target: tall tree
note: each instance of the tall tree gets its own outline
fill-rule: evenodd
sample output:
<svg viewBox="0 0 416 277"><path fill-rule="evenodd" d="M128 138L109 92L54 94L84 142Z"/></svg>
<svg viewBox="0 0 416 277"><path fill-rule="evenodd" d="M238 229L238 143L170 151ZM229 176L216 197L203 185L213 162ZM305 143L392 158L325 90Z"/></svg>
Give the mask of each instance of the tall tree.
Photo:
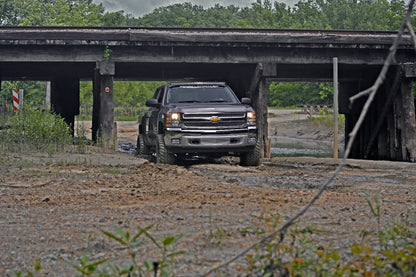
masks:
<svg viewBox="0 0 416 277"><path fill-rule="evenodd" d="M16 24L24 26L100 26L103 13L104 13L104 8L101 4L99 5L94 4L91 0L8 0L13 6L15 14L13 24Z"/></svg>
<svg viewBox="0 0 416 277"><path fill-rule="evenodd" d="M7 0L0 0L0 25L16 25L18 21L18 10L15 6L13 1Z"/></svg>
<svg viewBox="0 0 416 277"><path fill-rule="evenodd" d="M240 24L244 25L241 27L252 28L285 28L289 27L290 17L290 8L283 3L275 2L268 0L258 0L249 8L243 8L241 12L241 19Z"/></svg>
<svg viewBox="0 0 416 277"><path fill-rule="evenodd" d="M139 23L143 26L152 27L196 27L195 20L201 17L204 10L202 6L194 5L190 3L185 3L181 4L176 4L165 7L157 8L151 13L142 17Z"/></svg>

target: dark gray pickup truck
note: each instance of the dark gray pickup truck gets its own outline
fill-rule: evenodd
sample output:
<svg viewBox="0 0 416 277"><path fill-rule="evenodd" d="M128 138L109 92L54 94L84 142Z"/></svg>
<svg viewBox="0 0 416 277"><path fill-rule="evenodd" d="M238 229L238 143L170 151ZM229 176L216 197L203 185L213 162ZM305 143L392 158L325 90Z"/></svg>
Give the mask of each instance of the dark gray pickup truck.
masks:
<svg viewBox="0 0 416 277"><path fill-rule="evenodd" d="M260 163L260 145L257 138L256 117L254 110L250 105L250 98L242 98L241 103L230 87L224 83L212 82L193 82L191 83L172 83L159 87L156 91L152 99L146 101L146 106L150 107L149 111L141 118L139 126L139 133L137 141L137 155L144 157L149 157L154 154L158 163L172 164L180 160L190 159L202 157L219 157L229 155L240 155L240 165L255 166Z"/></svg>

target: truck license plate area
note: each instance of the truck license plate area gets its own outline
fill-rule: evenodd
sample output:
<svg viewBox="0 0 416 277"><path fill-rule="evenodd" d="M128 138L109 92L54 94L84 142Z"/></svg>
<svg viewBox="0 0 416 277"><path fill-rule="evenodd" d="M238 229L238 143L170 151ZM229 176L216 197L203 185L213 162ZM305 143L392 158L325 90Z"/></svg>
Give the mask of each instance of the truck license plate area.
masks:
<svg viewBox="0 0 416 277"><path fill-rule="evenodd" d="M192 138L188 140L189 144L194 145L214 145L212 146L219 145L223 145L238 144L240 141L240 139L236 138L213 138L206 137L202 138Z"/></svg>

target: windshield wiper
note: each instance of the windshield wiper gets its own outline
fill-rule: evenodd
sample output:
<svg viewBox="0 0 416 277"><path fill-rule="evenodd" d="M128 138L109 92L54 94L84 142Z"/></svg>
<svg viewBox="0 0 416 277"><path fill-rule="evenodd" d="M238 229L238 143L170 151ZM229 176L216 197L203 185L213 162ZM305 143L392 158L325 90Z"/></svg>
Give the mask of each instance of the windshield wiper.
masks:
<svg viewBox="0 0 416 277"><path fill-rule="evenodd" d="M188 100L186 101L179 101L174 103L200 103L200 101L192 100Z"/></svg>
<svg viewBox="0 0 416 277"><path fill-rule="evenodd" d="M225 100L211 100L207 102L211 103L219 103L228 102Z"/></svg>

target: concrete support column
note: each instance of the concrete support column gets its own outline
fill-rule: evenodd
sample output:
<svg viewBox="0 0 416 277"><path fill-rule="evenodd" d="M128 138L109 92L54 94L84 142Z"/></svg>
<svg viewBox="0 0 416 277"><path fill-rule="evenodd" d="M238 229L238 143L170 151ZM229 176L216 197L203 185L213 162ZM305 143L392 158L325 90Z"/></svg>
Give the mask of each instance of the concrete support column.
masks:
<svg viewBox="0 0 416 277"><path fill-rule="evenodd" d="M258 138L261 144L261 157L264 157L267 152L268 131L267 114L267 88L266 81L263 77L259 82L257 87L255 91L250 96L252 100L252 105L256 113L256 117L258 134Z"/></svg>
<svg viewBox="0 0 416 277"><path fill-rule="evenodd" d="M272 66L266 66L259 62L254 70L253 75L249 89L249 94L252 101L252 105L256 113L256 117L258 134L258 138L260 142L261 146L261 157L265 157L267 152L268 134L268 129L267 114L268 110L267 103L267 86L266 77L264 76L265 68L272 68Z"/></svg>
<svg viewBox="0 0 416 277"><path fill-rule="evenodd" d="M79 92L80 90L79 77L74 77L60 76L53 79L51 83L51 109L62 117L72 130L72 134L74 134L74 121L75 115L79 115L80 96Z"/></svg>
<svg viewBox="0 0 416 277"><path fill-rule="evenodd" d="M265 78L262 78L259 84L258 90L259 100L258 104L256 108L256 118L259 123L258 126L259 130L258 131L258 138L259 138L262 145L261 150L261 157L265 157L267 152L268 138L268 128L267 115L268 111L267 102L267 92L268 90Z"/></svg>
<svg viewBox="0 0 416 277"><path fill-rule="evenodd" d="M115 149L116 145L114 117L113 85L115 70L115 63L108 61L100 61L102 62L97 62L93 85L93 108L92 137L95 142L102 142L105 148Z"/></svg>

